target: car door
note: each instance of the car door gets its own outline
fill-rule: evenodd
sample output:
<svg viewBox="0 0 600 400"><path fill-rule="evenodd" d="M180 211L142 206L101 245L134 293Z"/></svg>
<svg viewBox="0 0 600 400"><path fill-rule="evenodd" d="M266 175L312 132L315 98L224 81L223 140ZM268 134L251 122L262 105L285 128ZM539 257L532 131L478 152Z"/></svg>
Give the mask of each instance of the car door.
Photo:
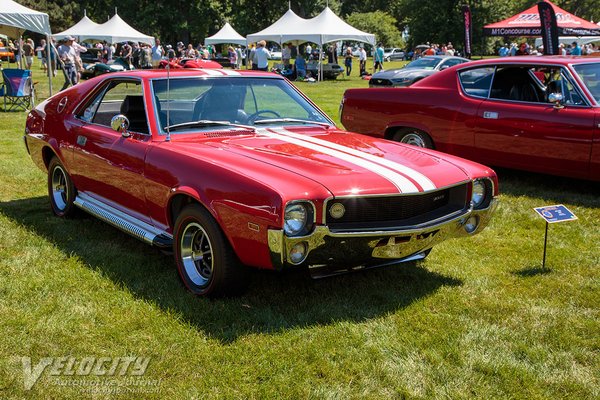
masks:
<svg viewBox="0 0 600 400"><path fill-rule="evenodd" d="M584 178L589 175L589 163L592 144L594 121L594 113L583 97L566 70L559 67L514 65L497 68L489 97L481 103L476 117L475 145L481 156L488 164L561 175L577 176ZM563 90L564 107L557 107L549 102L547 89L556 86L556 81Z"/></svg>
<svg viewBox="0 0 600 400"><path fill-rule="evenodd" d="M141 82L136 80L115 79L110 81L80 109L75 128L76 139L74 146L74 172L79 183L78 189L108 204L141 220L148 222L146 201L144 191L144 175L145 157L151 142L142 93ZM118 114L125 114L130 122L130 136L126 137L111 128L111 118Z"/></svg>

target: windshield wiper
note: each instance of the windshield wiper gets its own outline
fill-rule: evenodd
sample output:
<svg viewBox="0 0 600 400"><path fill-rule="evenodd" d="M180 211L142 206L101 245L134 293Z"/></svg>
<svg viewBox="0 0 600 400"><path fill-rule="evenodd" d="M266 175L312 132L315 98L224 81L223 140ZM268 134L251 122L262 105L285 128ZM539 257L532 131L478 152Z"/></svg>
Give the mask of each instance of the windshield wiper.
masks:
<svg viewBox="0 0 600 400"><path fill-rule="evenodd" d="M328 128L332 126L330 123L322 122L318 121L298 119L292 118L274 118L270 119L261 119L254 122L255 125L259 124L263 124L283 122L291 122L307 124L314 124L326 127Z"/></svg>
<svg viewBox="0 0 600 400"><path fill-rule="evenodd" d="M163 128L165 130L170 130L170 131L188 128L193 127L220 126L226 126L247 129L255 132L255 128L252 126L240 124L232 123L228 121L204 120L198 120L196 121L191 121L177 124L169 125Z"/></svg>

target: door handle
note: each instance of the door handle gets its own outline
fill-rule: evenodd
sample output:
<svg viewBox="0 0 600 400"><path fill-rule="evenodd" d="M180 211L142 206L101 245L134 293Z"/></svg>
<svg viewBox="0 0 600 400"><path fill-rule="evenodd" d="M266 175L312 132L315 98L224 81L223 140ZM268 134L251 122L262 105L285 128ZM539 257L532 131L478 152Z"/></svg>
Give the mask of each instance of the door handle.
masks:
<svg viewBox="0 0 600 400"><path fill-rule="evenodd" d="M498 119L498 114L497 112L485 111L484 110L483 117L485 119Z"/></svg>

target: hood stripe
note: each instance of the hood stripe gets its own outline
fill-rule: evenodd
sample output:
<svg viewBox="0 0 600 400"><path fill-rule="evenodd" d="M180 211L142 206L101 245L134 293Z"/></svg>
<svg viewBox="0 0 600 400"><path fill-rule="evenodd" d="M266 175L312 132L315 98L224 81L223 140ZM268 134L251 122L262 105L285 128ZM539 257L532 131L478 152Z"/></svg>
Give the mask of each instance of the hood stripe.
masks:
<svg viewBox="0 0 600 400"><path fill-rule="evenodd" d="M203 67L202 71L208 75L213 76L222 76L225 74L220 73L218 70L205 68L205 70Z"/></svg>
<svg viewBox="0 0 600 400"><path fill-rule="evenodd" d="M394 185L400 193L412 193L419 192L419 188L412 182L404 176L394 171L372 162L363 158L359 157L314 143L304 140L305 137L297 138L267 129L258 129L257 134L280 140L289 143L297 145L301 147L317 151L337 158L363 168L380 176L386 179Z"/></svg>
<svg viewBox="0 0 600 400"><path fill-rule="evenodd" d="M358 150L332 142L304 135L298 134L282 128L271 129L278 133L324 146L329 148L347 153L357 157L359 157L404 175L411 179L421 187L423 191L433 190L437 188L435 184L426 176L415 170L399 163L379 157L369 153Z"/></svg>
<svg viewBox="0 0 600 400"><path fill-rule="evenodd" d="M224 75L231 76L240 76L242 75L238 72L233 70L229 70L223 69L218 71L222 72Z"/></svg>

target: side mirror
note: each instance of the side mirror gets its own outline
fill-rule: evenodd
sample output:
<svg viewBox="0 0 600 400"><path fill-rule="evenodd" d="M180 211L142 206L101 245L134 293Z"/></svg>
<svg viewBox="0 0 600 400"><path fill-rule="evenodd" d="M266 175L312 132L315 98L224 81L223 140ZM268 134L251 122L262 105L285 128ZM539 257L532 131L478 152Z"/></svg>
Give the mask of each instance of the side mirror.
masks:
<svg viewBox="0 0 600 400"><path fill-rule="evenodd" d="M555 108L558 109L564 108L564 105L562 104L563 100L563 95L560 93L550 93L548 96L548 102L553 103Z"/></svg>
<svg viewBox="0 0 600 400"><path fill-rule="evenodd" d="M111 127L114 131L119 132L121 133L123 137L129 137L130 133L128 132L129 126L129 122L128 118L124 115L123 114L119 114L114 116L111 120Z"/></svg>

